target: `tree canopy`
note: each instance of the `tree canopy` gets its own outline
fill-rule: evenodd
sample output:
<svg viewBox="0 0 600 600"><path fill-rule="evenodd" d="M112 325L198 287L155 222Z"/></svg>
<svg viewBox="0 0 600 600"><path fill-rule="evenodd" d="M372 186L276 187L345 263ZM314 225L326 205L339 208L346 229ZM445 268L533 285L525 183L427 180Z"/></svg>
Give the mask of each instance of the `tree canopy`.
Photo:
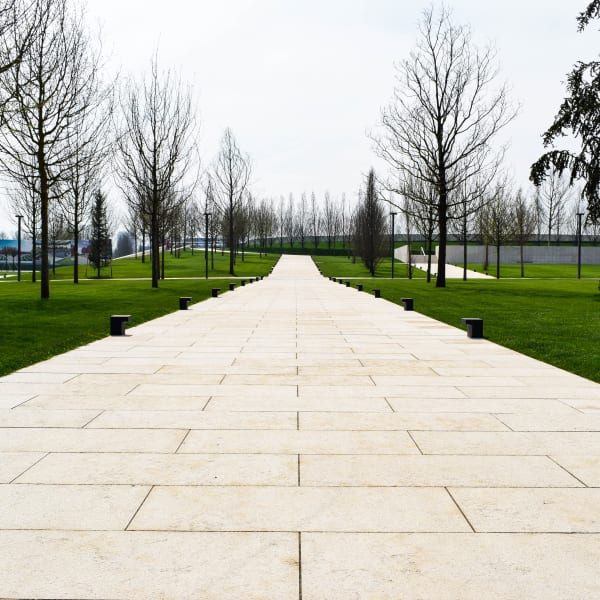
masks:
<svg viewBox="0 0 600 600"><path fill-rule="evenodd" d="M553 147L557 139L569 134L575 137L580 143L579 153L567 150L552 149L542 155L531 167L530 178L537 187L544 181L550 172L555 171L559 174L566 172L570 173L570 184L581 179L584 183L582 194L588 203L589 220L596 222L600 219L600 61L578 61L568 75L566 84L567 94L551 126L543 135L544 148ZM600 0L593 0L577 18L579 31L583 31L590 21L600 17Z"/></svg>

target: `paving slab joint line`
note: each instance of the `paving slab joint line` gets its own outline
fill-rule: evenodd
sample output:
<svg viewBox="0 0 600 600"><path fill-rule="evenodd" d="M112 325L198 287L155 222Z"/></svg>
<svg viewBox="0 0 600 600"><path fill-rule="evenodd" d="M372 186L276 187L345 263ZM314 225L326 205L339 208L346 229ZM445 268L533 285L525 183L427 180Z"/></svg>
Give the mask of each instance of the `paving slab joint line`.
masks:
<svg viewBox="0 0 600 600"><path fill-rule="evenodd" d="M51 454L50 452L47 452L33 464L28 467L22 472L15 477L10 481L9 480L9 484L13 484L14 483L21 477L30 470Z"/></svg>
<svg viewBox="0 0 600 600"><path fill-rule="evenodd" d="M458 503L448 488L449 487L444 487L444 488L463 517L471 529L473 533L477 533L477 532L470 521L467 517L463 510Z"/></svg>
<svg viewBox="0 0 600 600"><path fill-rule="evenodd" d="M186 433L175 451L175 454L179 453L179 451L182 446L187 438L190 434L191 433L191 429L188 429Z"/></svg>
<svg viewBox="0 0 600 600"><path fill-rule="evenodd" d="M407 431L408 436L409 436L419 451L421 455L424 455L424 453L414 438L411 431Z"/></svg>
<svg viewBox="0 0 600 600"><path fill-rule="evenodd" d="M576 480L580 482L585 488L590 488L590 486L584 481L575 475L551 456L550 455L546 455L546 457Z"/></svg>
<svg viewBox="0 0 600 600"><path fill-rule="evenodd" d="M302 582L302 546L301 537L302 533L298 531L298 574L299 596L299 600L302 600L303 595Z"/></svg>
<svg viewBox="0 0 600 600"><path fill-rule="evenodd" d="M128 531L133 521L148 498L155 486L153 485L152 485L145 496L140 504L137 508L127 524L124 530L124 531Z"/></svg>
<svg viewBox="0 0 600 600"><path fill-rule="evenodd" d="M82 426L82 429L87 428L91 423L97 419L107 411L105 410L100 410L98 414L96 415L86 423Z"/></svg>

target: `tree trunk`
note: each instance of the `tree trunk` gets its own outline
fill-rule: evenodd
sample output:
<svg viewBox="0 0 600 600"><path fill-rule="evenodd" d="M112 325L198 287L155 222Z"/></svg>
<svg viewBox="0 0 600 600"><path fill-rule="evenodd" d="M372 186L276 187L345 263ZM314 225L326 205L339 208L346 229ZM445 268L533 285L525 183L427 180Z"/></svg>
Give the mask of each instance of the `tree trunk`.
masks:
<svg viewBox="0 0 600 600"><path fill-rule="evenodd" d="M521 241L520 248L520 275L522 279L524 276L524 245Z"/></svg>
<svg viewBox="0 0 600 600"><path fill-rule="evenodd" d="M229 211L229 225L228 223L229 231L229 249L230 253L229 260L229 274L233 276L235 275L234 268L235 264L234 257L234 234L233 211L232 207Z"/></svg>
<svg viewBox="0 0 600 600"><path fill-rule="evenodd" d="M34 217L32 232L32 240L33 238L32 245L32 282L36 284L37 276L36 278L37 271L36 273L37 251L36 246L37 228L36 221ZM14 258L13 261L14 263Z"/></svg>
<svg viewBox="0 0 600 600"><path fill-rule="evenodd" d="M160 262L160 226L156 209L154 209L152 213L151 222L151 259L152 271L151 275L152 279L152 288L159 288Z"/></svg>
<svg viewBox="0 0 600 600"><path fill-rule="evenodd" d="M38 161L40 173L41 225L42 229L41 234L41 300L50 299L49 272L49 240L48 219L49 197L48 182L42 155L40 150L38 157Z"/></svg>
<svg viewBox="0 0 600 600"><path fill-rule="evenodd" d="M496 278L499 279L500 277L500 243L501 242L497 241L496 248Z"/></svg>
<svg viewBox="0 0 600 600"><path fill-rule="evenodd" d="M74 260L73 283L78 285L79 279L78 275L79 259L78 253L79 241L79 221L78 206L76 206L74 212L74 226L73 230L74 240Z"/></svg>

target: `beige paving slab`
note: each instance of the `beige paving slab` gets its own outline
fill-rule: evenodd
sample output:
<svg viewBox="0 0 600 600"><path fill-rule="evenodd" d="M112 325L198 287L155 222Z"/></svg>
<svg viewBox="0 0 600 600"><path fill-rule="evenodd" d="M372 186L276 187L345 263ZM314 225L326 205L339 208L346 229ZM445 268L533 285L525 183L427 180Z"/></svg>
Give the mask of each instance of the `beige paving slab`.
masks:
<svg viewBox="0 0 600 600"><path fill-rule="evenodd" d="M275 431L200 431L194 430L189 433L178 452L183 453L230 453L309 454L415 454L420 452L406 431Z"/></svg>
<svg viewBox="0 0 600 600"><path fill-rule="evenodd" d="M494 413L498 414L509 413L533 413L546 414L550 413L565 414L579 414L576 409L562 401L553 399L509 398L487 398L483 397L473 398L462 397L458 398L441 396L429 398L423 397L415 392L411 396L403 398L391 396L386 397L389 403L395 411L402 412L463 413Z"/></svg>
<svg viewBox="0 0 600 600"><path fill-rule="evenodd" d="M261 485L296 486L298 481L298 461L295 455L239 454L216 454L196 455L192 454L112 453L60 453L49 455L17 479L16 483L59 484L138 485Z"/></svg>
<svg viewBox="0 0 600 600"><path fill-rule="evenodd" d="M301 457L300 477L303 485L325 486L440 486L489 487L583 487L582 483L547 457L541 456L448 456L372 455L326 456L308 455Z"/></svg>
<svg viewBox="0 0 600 600"><path fill-rule="evenodd" d="M566 399L572 406L574 400L600 400L600 385L593 387L575 387L570 385L541 387L533 385L529 386L522 385L518 387L514 386L500 387L475 387L463 386L460 388L468 397L507 398L513 398Z"/></svg>
<svg viewBox="0 0 600 600"><path fill-rule="evenodd" d="M97 395L67 396L46 394L37 396L26 403L26 407L50 409L57 410L61 409L128 410L140 411L145 410L160 410L177 411L202 410L210 400L210 396L185 396L181 397L163 396L151 396L133 395L121 396L103 395L99 393Z"/></svg>
<svg viewBox="0 0 600 600"><path fill-rule="evenodd" d="M98 530L124 530L139 508L150 490L149 486L100 486L86 485L82 486L13 484L0 486L0 530L10 529L21 530L33 529Z"/></svg>
<svg viewBox="0 0 600 600"><path fill-rule="evenodd" d="M186 600L205 598L212 600L239 600L241 592L247 600L288 600L298 597L298 533L285 533L78 532L0 531L0 543L3 550L3 576L0 582L0 598L21 598L102 599L163 600L168 598Z"/></svg>
<svg viewBox="0 0 600 600"><path fill-rule="evenodd" d="M337 375L333 374L327 375L281 375L266 374L262 375L226 375L222 382L223 385L267 385L280 386L284 385L305 386L346 386L350 385L359 386L373 386L374 384L369 375Z"/></svg>
<svg viewBox="0 0 600 600"><path fill-rule="evenodd" d="M266 361L261 365L258 364L251 366L237 364L226 366L193 364L194 373L202 373L228 375L296 375L298 370L296 366L280 366ZM190 370L190 365L181 365L167 365L160 368L156 373L161 374L166 373L187 376Z"/></svg>
<svg viewBox="0 0 600 600"><path fill-rule="evenodd" d="M551 458L587 485L591 487L600 487L600 454L590 453L586 455L553 455Z"/></svg>
<svg viewBox="0 0 600 600"><path fill-rule="evenodd" d="M446 531L463 532L472 531L446 490L439 488L387 488L243 487L155 487L129 527L133 530L221 531L352 531L375 532L406 531Z"/></svg>
<svg viewBox="0 0 600 600"><path fill-rule="evenodd" d="M488 386L501 387L525 385L519 382L516 378L504 377L483 377L477 376L455 377L435 375L430 377L403 375L395 375L393 376L373 376L373 380L377 386L383 386L392 387L396 386L405 387L428 386L450 386L458 388L475 387L484 385Z"/></svg>
<svg viewBox="0 0 600 600"><path fill-rule="evenodd" d="M302 533L302 600L346 600L353 597L362 600L421 600L427 599L462 600L479 600L486 598L509 600L557 600L594 598L600 596L600 581L597 576L597 566L600 561L600 535L467 534L358 534Z"/></svg>
<svg viewBox="0 0 600 600"><path fill-rule="evenodd" d="M322 393L308 396L292 398L264 398L226 397L214 397L206 406L206 411L224 411L228 412L245 411L281 411L286 412L295 411L299 412L306 411L330 411L341 412L345 411L354 412L378 412L391 413L392 409L384 397L352 397L348 398L340 397L332 397Z"/></svg>
<svg viewBox="0 0 600 600"><path fill-rule="evenodd" d="M47 454L44 452L0 452L0 484L9 483L43 458Z"/></svg>
<svg viewBox="0 0 600 600"><path fill-rule="evenodd" d="M0 430L0 452L134 452L175 452L188 432L181 430L105 429L30 428L5 428Z"/></svg>
<svg viewBox="0 0 600 600"><path fill-rule="evenodd" d="M337 376L347 375L352 376L394 375L408 375L425 376L434 377L434 370L414 364L410 361L406 361L406 365L401 367L383 366L375 367L377 366L365 367L361 366L347 367L335 367L335 372ZM308 376L312 376L325 375L332 372L331 367L299 367L298 370L299 375Z"/></svg>
<svg viewBox="0 0 600 600"><path fill-rule="evenodd" d="M488 488L484 489L468 488L450 488L450 492L474 528L476 532L556 533L600 533L600 489L520 489Z"/></svg>
<svg viewBox="0 0 600 600"><path fill-rule="evenodd" d="M175 384L141 384L131 391L130 396L169 396L173 397L190 396L202 397L207 396L237 396L249 399L255 398L260 399L268 398L279 399L292 399L297 397L297 386L291 385L270 386L266 385L197 385Z"/></svg>
<svg viewBox="0 0 600 600"><path fill-rule="evenodd" d="M0 395L0 409L11 409L20 405L26 402L35 397L35 393L26 393L22 394L14 393Z"/></svg>
<svg viewBox="0 0 600 600"><path fill-rule="evenodd" d="M2 378L2 384L57 384L65 383L72 379L78 375L77 370L66 373L36 372L17 371L11 374L7 375Z"/></svg>
<svg viewBox="0 0 600 600"><path fill-rule="evenodd" d="M600 431L600 415L581 414L563 415L553 415L509 414L498 417L512 429L516 431L595 431Z"/></svg>
<svg viewBox="0 0 600 600"><path fill-rule="evenodd" d="M454 387L441 385L417 386L383 386L383 385L371 386L298 386L298 393L300 397L309 397L312 395L326 396L334 398L345 398L393 397L448 398L464 398L465 396L460 390Z"/></svg>
<svg viewBox="0 0 600 600"><path fill-rule="evenodd" d="M415 441L424 454L463 454L486 455L539 455L562 454L600 454L600 432L488 432L484 433L476 432L429 432L419 431L412 434Z"/></svg>
<svg viewBox="0 0 600 600"><path fill-rule="evenodd" d="M203 430L212 429L216 430L281 429L286 430L297 429L297 412L226 412L159 410L161 411L115 410L104 412L89 424L88 428L173 429L199 429Z"/></svg>
<svg viewBox="0 0 600 600"><path fill-rule="evenodd" d="M23 427L47 427L51 428L56 427L75 428L84 426L101 413L97 410L46 410L31 408L16 408L11 410L0 409L0 428Z"/></svg>
<svg viewBox="0 0 600 600"><path fill-rule="evenodd" d="M461 413L457 414L449 413L326 413L319 412L309 413L304 412L299 415L300 429L313 430L358 430L362 431L427 430L435 430L446 431L450 430L465 431L507 431L508 427L493 415Z"/></svg>

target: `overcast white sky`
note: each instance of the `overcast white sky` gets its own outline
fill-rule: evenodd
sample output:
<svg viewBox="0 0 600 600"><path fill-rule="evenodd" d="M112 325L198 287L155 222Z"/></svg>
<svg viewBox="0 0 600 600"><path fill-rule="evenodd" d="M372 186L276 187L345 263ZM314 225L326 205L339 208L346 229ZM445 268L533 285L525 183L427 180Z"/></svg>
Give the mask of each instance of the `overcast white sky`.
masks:
<svg viewBox="0 0 600 600"><path fill-rule="evenodd" d="M241 148L251 156L253 164L253 190L261 197L315 192L320 199L326 189L336 198L343 192L353 199L370 165L381 169L366 133L377 124L381 107L390 100L394 86L394 64L407 57L416 40L416 25L430 1L414 0L115 0L88 0L88 21L100 26L110 68L137 76L147 69L154 49L158 48L160 66L179 71L183 80L193 84L201 126L199 140L205 167L216 153L223 128L231 126ZM541 134L550 125L564 95L563 82L575 61L595 58L598 53L597 26L582 34L576 33L576 17L588 0L456 0L445 3L453 9L455 22L470 25L477 44L493 43L497 49L502 78L511 86L513 100L521 104L520 114L504 135L511 145L506 161L518 185L528 186L528 166L542 153ZM8 222L6 208L0 216L0 229L12 234L16 227ZM112 190L113 200L118 201L117 192Z"/></svg>

